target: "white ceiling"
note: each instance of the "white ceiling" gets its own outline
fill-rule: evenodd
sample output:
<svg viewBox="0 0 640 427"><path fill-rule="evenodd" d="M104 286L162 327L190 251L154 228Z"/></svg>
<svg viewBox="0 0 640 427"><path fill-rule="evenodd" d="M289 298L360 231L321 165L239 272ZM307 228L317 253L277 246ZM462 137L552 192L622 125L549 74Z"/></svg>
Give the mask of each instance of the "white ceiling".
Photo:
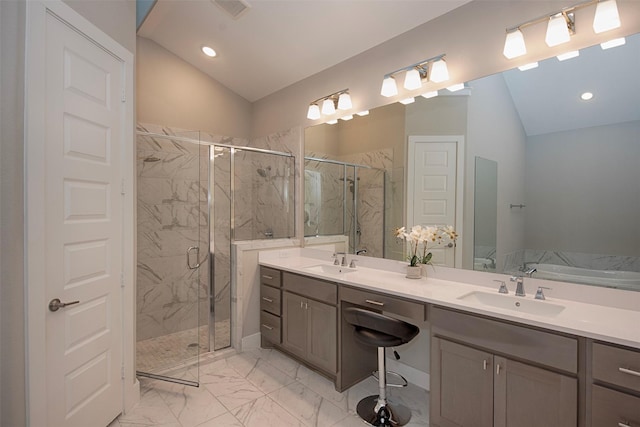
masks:
<svg viewBox="0 0 640 427"><path fill-rule="evenodd" d="M470 1L469 0L247 0L252 7L236 20L209 0L158 0L137 34L154 41L196 67L249 101L253 102L305 78L317 73L437 17ZM218 57L210 60L200 52L201 45L209 45L217 51Z"/></svg>
<svg viewBox="0 0 640 427"><path fill-rule="evenodd" d="M579 57L561 62L554 57L541 62L538 68L523 72L516 69L503 73L507 85L527 135L536 135L630 121L640 120L640 33L626 38L626 45L608 50L602 50L599 45L581 50ZM587 90L595 95L591 101L585 102L580 99L580 95Z"/></svg>

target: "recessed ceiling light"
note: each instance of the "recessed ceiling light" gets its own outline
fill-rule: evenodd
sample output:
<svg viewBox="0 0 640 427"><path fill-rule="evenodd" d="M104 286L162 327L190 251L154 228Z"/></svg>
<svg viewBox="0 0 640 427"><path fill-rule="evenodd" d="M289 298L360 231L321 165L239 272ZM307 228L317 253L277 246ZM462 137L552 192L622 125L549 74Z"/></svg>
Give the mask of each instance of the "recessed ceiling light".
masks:
<svg viewBox="0 0 640 427"><path fill-rule="evenodd" d="M580 97L583 101L587 101L591 100L594 96L593 93L589 92L583 92Z"/></svg>
<svg viewBox="0 0 640 427"><path fill-rule="evenodd" d="M445 88L451 92L455 92L464 89L465 87L464 83L459 83Z"/></svg>
<svg viewBox="0 0 640 427"><path fill-rule="evenodd" d="M527 64L517 67L521 71L525 71L533 69L538 67L539 66L538 62L535 62Z"/></svg>
<svg viewBox="0 0 640 427"><path fill-rule="evenodd" d="M574 58L579 56L579 52L577 49L576 51L572 51L561 54L557 56L557 58L559 61L563 61Z"/></svg>
<svg viewBox="0 0 640 427"><path fill-rule="evenodd" d="M369 110L366 110L362 111L356 114L359 116L365 116L369 115Z"/></svg>
<svg viewBox="0 0 640 427"><path fill-rule="evenodd" d="M438 91L430 91L423 94L421 94L421 96L427 99L432 98L438 96Z"/></svg>
<svg viewBox="0 0 640 427"><path fill-rule="evenodd" d="M605 42L601 43L601 48L604 50L624 45L626 41L624 37L620 38L618 38Z"/></svg>
<svg viewBox="0 0 640 427"><path fill-rule="evenodd" d="M415 102L415 98L411 97L412 98L408 98L398 101L401 103L405 105L407 105Z"/></svg>
<svg viewBox="0 0 640 427"><path fill-rule="evenodd" d="M338 123L338 119L333 119L326 122L326 123L330 125L333 125Z"/></svg>
<svg viewBox="0 0 640 427"><path fill-rule="evenodd" d="M204 54L209 57L216 57L217 55L216 51L212 48L208 46L203 46L201 49Z"/></svg>

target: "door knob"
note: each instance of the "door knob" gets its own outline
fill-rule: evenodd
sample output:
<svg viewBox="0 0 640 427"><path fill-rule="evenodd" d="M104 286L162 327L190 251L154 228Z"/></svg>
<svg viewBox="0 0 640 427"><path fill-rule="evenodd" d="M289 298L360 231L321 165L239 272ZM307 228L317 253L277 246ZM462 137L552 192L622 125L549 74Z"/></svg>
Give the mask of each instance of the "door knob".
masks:
<svg viewBox="0 0 640 427"><path fill-rule="evenodd" d="M61 302L60 299L56 298L50 301L49 306L49 310L53 312L57 311L61 308L71 305L77 304L81 301L78 301L78 300L66 303Z"/></svg>

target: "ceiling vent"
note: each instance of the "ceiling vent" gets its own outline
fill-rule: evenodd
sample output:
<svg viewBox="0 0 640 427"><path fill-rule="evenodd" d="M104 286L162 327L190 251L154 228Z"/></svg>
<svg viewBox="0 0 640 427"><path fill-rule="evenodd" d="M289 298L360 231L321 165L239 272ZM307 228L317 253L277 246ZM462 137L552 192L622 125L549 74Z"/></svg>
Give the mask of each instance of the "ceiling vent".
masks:
<svg viewBox="0 0 640 427"><path fill-rule="evenodd" d="M221 8L225 11L235 20L239 19L243 15L249 10L251 6L247 2L243 0L210 0L215 4Z"/></svg>

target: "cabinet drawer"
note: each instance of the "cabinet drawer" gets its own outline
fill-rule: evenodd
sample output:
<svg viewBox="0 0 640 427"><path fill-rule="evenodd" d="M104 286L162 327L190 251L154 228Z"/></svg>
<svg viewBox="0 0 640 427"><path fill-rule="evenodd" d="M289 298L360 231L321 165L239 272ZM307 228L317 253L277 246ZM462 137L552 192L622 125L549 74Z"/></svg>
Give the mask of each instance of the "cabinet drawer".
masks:
<svg viewBox="0 0 640 427"><path fill-rule="evenodd" d="M419 321L426 321L426 304L405 300L394 296L356 289L342 286L340 290L340 300L355 304L361 306L381 311L399 315Z"/></svg>
<svg viewBox="0 0 640 427"><path fill-rule="evenodd" d="M283 277L283 288L292 292L318 300L324 302L335 305L337 304L337 284L291 273L284 272Z"/></svg>
<svg viewBox="0 0 640 427"><path fill-rule="evenodd" d="M640 352L598 343L593 343L593 361L592 370L594 379L624 387L635 391L640 392Z"/></svg>
<svg viewBox="0 0 640 427"><path fill-rule="evenodd" d="M578 343L576 338L559 335L549 332L467 314L437 307L432 307L430 318L432 325L432 334L470 344L480 348L487 349L495 353L530 361L536 364L552 367L575 374L578 370Z"/></svg>
<svg viewBox="0 0 640 427"><path fill-rule="evenodd" d="M595 385L592 385L592 392L591 419L591 425L595 427L604 426L612 426L616 427L631 426L640 426L640 398Z"/></svg>
<svg viewBox="0 0 640 427"><path fill-rule="evenodd" d="M260 283L268 285L275 287L281 287L281 271L267 267L261 266L260 269Z"/></svg>
<svg viewBox="0 0 640 427"><path fill-rule="evenodd" d="M280 289L274 288L263 284L261 287L261 299L260 303L261 309L275 315L280 316L281 312L281 293Z"/></svg>
<svg viewBox="0 0 640 427"><path fill-rule="evenodd" d="M260 330L263 337L275 344L280 344L281 340L281 332L280 317L271 314L263 311L261 311L260 323Z"/></svg>

